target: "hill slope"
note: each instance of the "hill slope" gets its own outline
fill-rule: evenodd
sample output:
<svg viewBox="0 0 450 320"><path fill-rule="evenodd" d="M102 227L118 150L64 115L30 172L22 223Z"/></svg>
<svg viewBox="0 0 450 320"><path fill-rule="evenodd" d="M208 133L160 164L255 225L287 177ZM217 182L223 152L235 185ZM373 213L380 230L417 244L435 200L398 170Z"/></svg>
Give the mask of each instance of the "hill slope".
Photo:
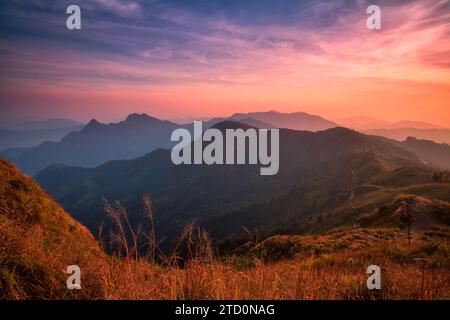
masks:
<svg viewBox="0 0 450 320"><path fill-rule="evenodd" d="M450 145L445 143L439 144L432 141L426 140L420 140L412 137L408 137L405 141L401 143L402 147L415 153L424 161L440 167L446 169L450 169Z"/></svg>
<svg viewBox="0 0 450 320"><path fill-rule="evenodd" d="M99 295L101 288L101 273L104 266L103 254L93 237L88 230L73 219L65 212L39 187L29 178L24 176L14 167L5 161L0 159L0 299L42 299L87 298ZM65 272L69 265L78 265L82 271L82 287L87 290L67 290L66 285L66 280L68 276Z"/></svg>

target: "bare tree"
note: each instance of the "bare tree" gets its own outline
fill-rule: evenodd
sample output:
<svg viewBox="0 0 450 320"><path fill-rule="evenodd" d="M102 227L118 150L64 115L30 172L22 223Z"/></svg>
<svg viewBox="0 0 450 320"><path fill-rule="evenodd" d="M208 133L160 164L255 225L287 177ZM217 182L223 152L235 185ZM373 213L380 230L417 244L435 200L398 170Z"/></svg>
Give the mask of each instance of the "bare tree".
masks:
<svg viewBox="0 0 450 320"><path fill-rule="evenodd" d="M411 240L411 228L416 219L413 213L409 210L408 211L408 207L407 203L404 203L401 208L400 211L400 221L407 226L408 239L408 243L410 246Z"/></svg>

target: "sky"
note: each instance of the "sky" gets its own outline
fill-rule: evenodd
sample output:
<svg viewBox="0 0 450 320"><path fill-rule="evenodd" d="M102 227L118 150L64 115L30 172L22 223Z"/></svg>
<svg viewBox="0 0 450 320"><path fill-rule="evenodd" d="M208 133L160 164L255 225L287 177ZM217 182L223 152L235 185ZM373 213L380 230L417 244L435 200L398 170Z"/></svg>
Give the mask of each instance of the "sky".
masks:
<svg viewBox="0 0 450 320"><path fill-rule="evenodd" d="M302 111L319 115L332 120L362 115L389 121L421 120L450 128L450 0L368 0L303 0L69 0L11 0L0 2L0 119L64 117L84 121L94 118L104 122L119 120L134 112L144 112L160 118L182 121L242 112L276 110L284 112ZM81 7L81 30L67 30L66 25L66 9L72 3ZM366 27L367 7L371 4L380 5L382 30L370 30Z"/></svg>

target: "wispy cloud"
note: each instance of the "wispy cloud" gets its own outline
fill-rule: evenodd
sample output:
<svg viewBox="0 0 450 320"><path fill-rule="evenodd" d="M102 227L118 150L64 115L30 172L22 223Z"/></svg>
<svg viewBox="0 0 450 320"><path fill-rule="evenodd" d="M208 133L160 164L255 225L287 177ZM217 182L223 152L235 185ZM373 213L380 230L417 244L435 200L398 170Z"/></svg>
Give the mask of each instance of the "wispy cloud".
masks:
<svg viewBox="0 0 450 320"><path fill-rule="evenodd" d="M139 3L135 1L127 0L96 0L100 6L104 9L108 10L120 16L125 16L134 15L140 12L141 11L141 7Z"/></svg>
<svg viewBox="0 0 450 320"><path fill-rule="evenodd" d="M345 1L239 0L222 1L206 0L155 0L149 1L127 0L79 0L83 15L83 29L79 32L70 32L64 28L64 8L70 1L33 0L28 1L12 1L0 4L0 34L4 40L0 43L1 83L32 86L50 86L74 90L95 88L107 92L111 87L142 91L157 90L172 90L202 92L203 88L213 86L217 92L234 92L245 101L252 100L252 95L263 97L267 100L293 105L299 100L322 105L332 99L344 99L347 94L385 90L394 96L399 92L404 93L409 84L421 84L426 92L431 92L430 85L450 87L450 4L448 0L378 1L382 9L382 31L367 30L366 24L368 0ZM330 92L329 97L315 97L316 92Z"/></svg>

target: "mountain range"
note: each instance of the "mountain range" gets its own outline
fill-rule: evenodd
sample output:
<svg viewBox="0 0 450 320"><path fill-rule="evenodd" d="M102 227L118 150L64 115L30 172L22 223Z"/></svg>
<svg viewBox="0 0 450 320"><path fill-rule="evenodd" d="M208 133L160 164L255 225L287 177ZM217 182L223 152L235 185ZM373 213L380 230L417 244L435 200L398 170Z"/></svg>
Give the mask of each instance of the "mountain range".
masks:
<svg viewBox="0 0 450 320"><path fill-rule="evenodd" d="M13 162L24 172L32 176L49 165L57 163L76 166L91 167L99 165L110 160L119 160L132 159L146 154L159 148L170 148L173 144L170 140L170 136L173 130L181 127L191 130L191 124L180 125L173 122L160 120L145 114L130 114L124 122L105 124L100 123L94 119L78 132L72 132L58 142L45 142L38 146L30 148L13 148L0 152L1 156ZM235 114L227 118L216 118L204 123L205 129L225 120L233 120L259 128L272 128L276 127L315 131L334 127L338 125L320 117L301 112L288 114L276 112L261 112L245 114Z"/></svg>
<svg viewBox="0 0 450 320"><path fill-rule="evenodd" d="M118 123L103 124L93 119L84 127L80 131L71 133L58 142L45 142L34 148L18 148L5 150L0 154L5 158L13 162L25 173L32 175L53 163L59 163L69 165L91 167L99 165L110 160L133 159L158 148L170 148L170 133L180 125L167 121L163 121L146 115L130 114L126 120Z"/></svg>
<svg viewBox="0 0 450 320"><path fill-rule="evenodd" d="M415 121L405 120L394 122L390 122L366 116L356 116L354 117L336 120L339 124L339 125L361 131L380 129L389 129L387 130L396 129L410 128L421 129L444 129L437 125L426 122L420 121Z"/></svg>
<svg viewBox="0 0 450 320"><path fill-rule="evenodd" d="M386 192L393 196L400 188L435 183L433 176L438 172L450 168L450 145L408 137L404 142L370 135L340 127L325 119L304 113L285 114L276 112L261 112L245 114L235 114L227 118L216 118L206 122L204 128L213 127L223 131L229 128L280 128L280 172L275 176L262 177L255 166L243 165L235 166L173 165L170 159L170 133L177 128L192 128L191 124L180 125L169 121L163 121L144 114L132 114L120 123L102 124L94 119L79 131L71 133L58 142L46 142L36 147L9 149L1 155L12 161L28 174L36 174L35 178L61 205L94 234L98 234L100 226L105 226L106 232L112 225L104 211L104 200L119 201L129 210L130 223L135 226L148 224L143 214L142 198L148 193L153 198L155 210L155 223L160 231L159 236L170 243L186 224L196 220L207 228L215 238L224 241L242 236L242 227L255 228L269 235L284 231L298 232L308 226L306 222L319 216L331 214L349 201L357 201L368 192Z"/></svg>
<svg viewBox="0 0 450 320"><path fill-rule="evenodd" d="M274 211L267 209L267 200L277 204L271 206L286 208L281 213L277 211L277 226L291 225L293 220L298 221L339 206L352 197L353 190L365 184L390 180L386 176L401 168L416 168L412 177L420 177L418 184L432 181L434 171L450 169L450 146L413 138L400 141L364 134L340 127L335 123L314 115L300 112L287 114L272 111L234 114L227 118L215 118L204 123L204 128L214 127L223 130L227 128L280 128L280 173L273 177L261 177L255 166L174 166L170 160L171 134L174 129L182 127L191 130L191 124L180 125L173 122L160 120L145 114L131 114L123 122L107 124L92 120L78 132L71 133L58 142L46 142L36 147L9 149L0 154L14 163L27 174L36 174L35 179L62 204L64 208L96 234L100 225L108 222L104 214L103 199L122 201L130 210L130 220L133 225L145 224L142 218L142 197L148 193L154 198L157 225L163 230L161 237L174 235L189 221L198 219L219 237L232 237L238 228L235 223L270 230L274 229ZM407 171L403 171L398 181L409 181ZM217 221L234 221L226 224Z"/></svg>
<svg viewBox="0 0 450 320"><path fill-rule="evenodd" d="M280 129L280 170L277 176L260 176L258 168L249 165L231 166L183 165L176 166L171 163L169 150L158 149L138 159L108 162L95 168L87 168L53 165L40 172L35 178L64 208L96 234L102 225L107 230L111 225L104 213L104 199L111 201L119 200L129 211L130 223L134 226L141 225L147 227L142 204L143 195L149 194L153 198L155 219L160 239L167 238L170 243L174 234L178 234L186 224L196 221L207 228L215 239L231 239L242 235L242 227L256 228L267 234L277 233L281 230L300 230L305 221L342 205L360 195L360 190L367 186L366 193L382 189L394 195L398 186L394 184L384 185L379 181L389 181L394 173L404 168L411 168L397 175L396 184L433 184L433 174L438 168L425 164L414 150L417 146L411 144L410 151L400 143L382 137L370 136L345 128L334 128L317 132ZM213 126L221 131L230 128L250 128L244 124L226 120ZM411 181L410 172L414 173Z"/></svg>
<svg viewBox="0 0 450 320"><path fill-rule="evenodd" d="M406 140L409 137L425 140L431 140L438 143L443 143L450 144L450 129L435 125L430 123L419 121L407 121L389 122L365 116L358 116L344 119L341 119L337 121L340 125L346 127L368 134L382 136L391 139L402 141Z"/></svg>
<svg viewBox="0 0 450 320"><path fill-rule="evenodd" d="M439 143L444 143L450 145L450 129L428 129L406 128L399 128L397 129L376 129L361 131L367 134L383 136L388 138L393 139L400 141L404 141L409 137L414 137L418 139L429 140Z"/></svg>
<svg viewBox="0 0 450 320"><path fill-rule="evenodd" d="M246 118L252 118L271 125L277 128L281 128L297 130L313 131L314 132L328 129L340 126L340 125L316 115L312 115L304 112L284 113L273 111L267 112L236 113L225 120L230 120L239 121Z"/></svg>

